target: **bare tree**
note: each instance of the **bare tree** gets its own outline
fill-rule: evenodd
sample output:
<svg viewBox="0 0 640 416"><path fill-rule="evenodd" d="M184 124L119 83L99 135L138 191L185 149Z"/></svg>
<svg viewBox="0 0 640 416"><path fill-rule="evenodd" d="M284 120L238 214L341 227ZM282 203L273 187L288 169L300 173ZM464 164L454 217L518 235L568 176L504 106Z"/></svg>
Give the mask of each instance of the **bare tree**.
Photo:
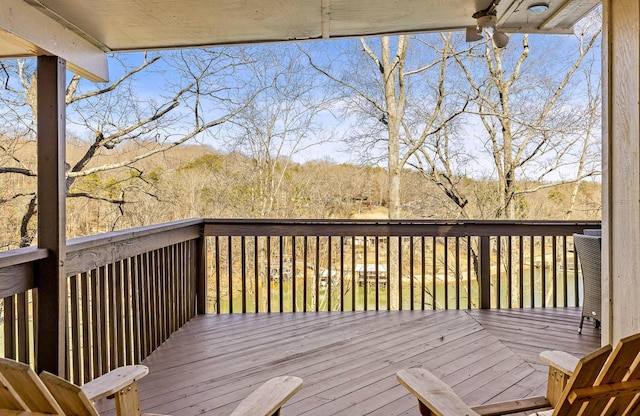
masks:
<svg viewBox="0 0 640 416"><path fill-rule="evenodd" d="M76 159L67 161L67 193L69 198L88 198L112 204L121 214L130 200L127 193L132 183L147 184L145 172L136 167L140 161L200 137L226 122L250 103L257 92L244 90L241 95L238 91L244 85L237 69L247 63L247 58L239 53L235 55L224 49L212 50L195 50L171 54L155 55L139 54L111 57L112 67L119 64L115 81L104 85L90 84L74 74L68 82L65 99L68 107L68 134L78 137L86 146ZM28 160L18 150L20 146L35 140L36 100L35 61L21 60L3 64L5 89L0 96L2 110L0 114L4 126L12 126L2 132L7 145L2 147L3 157L0 173L35 178L35 160ZM34 181L30 190L14 190L14 194L2 199L21 199L26 201L20 227L20 246L30 245L35 235L35 229L29 225L37 210L37 199ZM79 180L101 174L114 175L108 183L118 182L119 186L105 189L99 181L93 181L93 188ZM155 91L145 91L144 86L137 83L137 77L142 74L157 79ZM164 76L168 73L178 82L171 82ZM120 217L116 217L110 227L114 229ZM135 186L137 190L145 193L145 186Z"/></svg>
<svg viewBox="0 0 640 416"><path fill-rule="evenodd" d="M235 127L229 135L228 144L231 149L239 151L253 158L254 164L245 183L245 195L252 207L250 214L259 217L276 217L285 218L295 214L290 205L294 191L289 189L287 179L291 177L288 171L294 162L293 158L329 142L331 137L329 129L324 127L321 121L321 117L332 117L328 110L328 100L325 93L318 85L317 78L309 68L302 64L298 48L284 45L278 48L278 54L273 54L273 48L265 47L263 58L251 65L253 84L251 88L259 92L257 98L239 112L233 122Z"/></svg>
<svg viewBox="0 0 640 416"><path fill-rule="evenodd" d="M401 180L403 171L421 147L449 123L464 111L465 103L460 103L459 96L446 88L451 48L451 35L443 34L436 38L415 37L404 35L393 37L385 36L373 39L360 39L361 52L356 61L341 70L321 67L308 56L313 66L339 87L343 93L341 99L349 102L345 107L345 116L358 118L357 133L348 138L359 142L359 148L367 150L366 158L380 160L388 169L388 193L386 202L389 210L389 219L402 219ZM399 279L392 275L397 268L396 244L390 240L389 276L392 293L396 293L395 289ZM392 308L398 308L400 299L392 299Z"/></svg>
<svg viewBox="0 0 640 416"><path fill-rule="evenodd" d="M370 162L380 162L387 165L389 176L387 203L390 218L402 218L401 185L402 171L420 148L449 123L464 112L465 104L455 92L447 89L447 82L452 38L450 34L443 34L436 37L412 36L406 35L359 40L361 53L347 64L340 62L341 69L326 68L312 60L310 53L306 53L313 66L332 81L342 92L341 100L345 100L344 116L358 118L357 127L349 133L348 139L366 152L364 156Z"/></svg>
<svg viewBox="0 0 640 416"><path fill-rule="evenodd" d="M593 158L601 154L600 141L597 132L601 132L602 103L600 67L600 59L587 55L583 61L581 68L585 103L583 115L580 119L582 122L580 130L584 134L582 142L577 142L581 147L575 176L577 180L572 183L572 187L569 206L566 212L566 219L570 219L574 212L578 193L582 182L580 178L590 176L589 172L593 172L593 165L599 166L599 160L594 163ZM581 23L582 32L587 32L594 27L601 28L601 16L598 12L590 15L590 19ZM586 47L592 48L590 40L583 34L578 37L580 54L584 56Z"/></svg>
<svg viewBox="0 0 640 416"><path fill-rule="evenodd" d="M475 106L470 112L477 115L482 133L476 137L485 142L497 181L496 202L488 216L499 218L516 218L527 214L518 210L519 202L523 195L556 186L561 183L576 182L598 174L597 163L586 163L588 155L593 155L592 143L599 112L599 102L582 94L585 84L575 77L599 39L600 29L578 33L578 47L576 52L564 52L565 60L551 53L549 45L536 44L541 50L532 58L529 35L515 36L506 50L496 48L491 41L483 43L484 54L465 60L456 55L456 60L465 74L469 88L468 93Z"/></svg>

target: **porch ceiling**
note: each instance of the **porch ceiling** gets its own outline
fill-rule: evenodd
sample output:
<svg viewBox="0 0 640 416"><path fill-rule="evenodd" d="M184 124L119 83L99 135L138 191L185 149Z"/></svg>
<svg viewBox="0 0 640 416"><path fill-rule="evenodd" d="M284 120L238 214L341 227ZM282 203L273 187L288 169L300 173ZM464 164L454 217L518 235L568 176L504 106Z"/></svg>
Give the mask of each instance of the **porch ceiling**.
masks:
<svg viewBox="0 0 640 416"><path fill-rule="evenodd" d="M102 55L107 52L208 46L231 44L332 38L414 32L453 30L475 25L473 13L488 6L492 0L181 0L3 0L0 6L0 57L33 56L40 54L52 54L65 58L75 70L95 79L106 78L106 61ZM547 33L568 33L574 24L601 0L500 0L498 7L499 28L508 32ZM529 5L542 3L550 6L546 12L535 14L528 12Z"/></svg>

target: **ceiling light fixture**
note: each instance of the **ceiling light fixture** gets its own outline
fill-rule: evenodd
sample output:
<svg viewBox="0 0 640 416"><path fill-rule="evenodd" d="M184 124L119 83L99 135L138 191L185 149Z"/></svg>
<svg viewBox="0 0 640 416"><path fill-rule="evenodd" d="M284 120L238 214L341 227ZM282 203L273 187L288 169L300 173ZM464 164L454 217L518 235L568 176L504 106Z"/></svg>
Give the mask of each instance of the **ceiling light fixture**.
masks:
<svg viewBox="0 0 640 416"><path fill-rule="evenodd" d="M509 36L505 33L501 31L497 30L494 30L493 34L492 39L496 47L500 49L505 48L508 44L509 40Z"/></svg>
<svg viewBox="0 0 640 416"><path fill-rule="evenodd" d="M481 31L479 31L477 27L467 27L466 30L466 41L469 42L475 42L483 39L483 36Z"/></svg>
<svg viewBox="0 0 640 416"><path fill-rule="evenodd" d="M533 14L540 14L545 12L549 9L549 5L545 3L541 3L537 4L534 4L528 7L528 11Z"/></svg>
<svg viewBox="0 0 640 416"><path fill-rule="evenodd" d="M466 27L466 38L467 42L472 42L480 40L483 38L482 32L486 29L492 29L493 31L492 39L496 48L502 48L506 47L509 41L509 36L496 28L497 24L497 12L496 8L501 0L494 0L486 9L478 11L471 16L476 19L476 27Z"/></svg>

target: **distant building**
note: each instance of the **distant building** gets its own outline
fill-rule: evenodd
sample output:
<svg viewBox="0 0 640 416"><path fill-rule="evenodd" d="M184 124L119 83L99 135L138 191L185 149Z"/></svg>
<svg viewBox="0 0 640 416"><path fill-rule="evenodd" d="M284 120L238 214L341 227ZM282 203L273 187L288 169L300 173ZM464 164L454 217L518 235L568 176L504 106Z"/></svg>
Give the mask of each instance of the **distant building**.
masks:
<svg viewBox="0 0 640 416"><path fill-rule="evenodd" d="M365 285L365 279L368 285L376 285L376 278L379 283L383 285L387 284L387 264L367 264L365 270L365 265L361 263L355 265L355 273L359 285L361 286Z"/></svg>

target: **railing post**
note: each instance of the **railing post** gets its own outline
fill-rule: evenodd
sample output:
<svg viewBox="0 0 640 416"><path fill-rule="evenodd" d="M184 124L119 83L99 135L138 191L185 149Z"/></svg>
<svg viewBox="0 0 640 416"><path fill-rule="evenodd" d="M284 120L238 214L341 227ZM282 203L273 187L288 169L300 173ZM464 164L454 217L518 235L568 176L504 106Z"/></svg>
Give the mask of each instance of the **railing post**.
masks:
<svg viewBox="0 0 640 416"><path fill-rule="evenodd" d="M490 249L490 236L481 236L479 240L480 248L479 286L480 296L480 309L491 309L491 272Z"/></svg>
<svg viewBox="0 0 640 416"><path fill-rule="evenodd" d="M49 253L48 257L39 263L36 276L37 286L36 366L37 372L46 371L65 377L66 367L66 280L64 263L66 259L66 210L65 205L66 191L65 168L65 114L66 62L59 57L42 56L38 58L37 77L37 149L38 171L37 179L38 217L38 247L47 249Z"/></svg>
<svg viewBox="0 0 640 416"><path fill-rule="evenodd" d="M204 224L203 226L203 231L201 236L196 241L196 292L197 314L206 314L207 289L207 250L206 237L204 234Z"/></svg>

